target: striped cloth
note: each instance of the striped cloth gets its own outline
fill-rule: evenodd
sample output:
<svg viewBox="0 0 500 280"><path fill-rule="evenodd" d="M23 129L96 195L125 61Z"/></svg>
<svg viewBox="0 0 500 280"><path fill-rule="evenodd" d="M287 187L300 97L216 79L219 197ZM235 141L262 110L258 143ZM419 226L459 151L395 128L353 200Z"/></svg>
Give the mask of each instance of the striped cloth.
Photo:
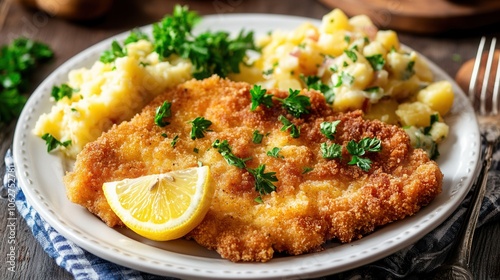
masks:
<svg viewBox="0 0 500 280"><path fill-rule="evenodd" d="M8 151L5 158L6 170L3 187L9 190L15 190L15 200L17 209L24 219L35 237L49 256L55 260L57 264L65 269L76 279L173 279L175 278L162 277L138 271L115 264L102 259L84 250L72 242L66 239L47 223L39 215L27 201L15 178L15 168L11 151ZM383 259L361 267L335 275L329 276L328 279L376 279L417 278L424 274L429 272L442 263L451 246L452 241L457 235L472 194L469 194L454 213L443 223L416 243L405 248ZM487 223L500 220L500 148L500 144L493 158L492 169L489 174L488 188L482 206L477 226L479 227Z"/></svg>

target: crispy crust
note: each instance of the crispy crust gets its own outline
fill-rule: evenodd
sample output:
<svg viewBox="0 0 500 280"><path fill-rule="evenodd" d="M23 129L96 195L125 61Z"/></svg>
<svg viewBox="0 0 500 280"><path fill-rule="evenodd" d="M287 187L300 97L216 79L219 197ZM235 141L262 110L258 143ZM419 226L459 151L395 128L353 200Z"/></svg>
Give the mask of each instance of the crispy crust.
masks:
<svg viewBox="0 0 500 280"><path fill-rule="evenodd" d="M332 239L347 242L358 239L385 224L413 215L440 193L443 176L436 163L430 160L422 150L412 148L406 133L397 127L380 122L363 120L361 112L335 114L325 103L324 97L316 91L304 91L312 103L310 114L301 119L293 118L275 100L275 106L269 109L261 106L254 111L250 111L249 84L237 83L214 76L202 81L189 81L157 98L132 120L114 127L94 142L88 144L78 156L74 171L67 174L64 179L69 199L86 207L110 226L122 226L121 222L111 210L102 193L101 185L105 182L195 166L200 162L210 167L217 186L210 210L201 224L186 236L204 246L217 251L222 257L234 261L269 261L277 251L295 255L320 250L325 242ZM254 178L248 171L229 165L211 144L217 139L228 140L234 154L241 158L251 158L247 163L248 168L255 168L260 164L266 164L266 172L277 172L276 192L263 196L264 203L258 204L253 199L258 195L254 188ZM368 172L347 164L350 157L345 147L350 139L357 141L365 137L376 137L382 140L382 152L366 154L374 162ZM343 159L325 160L320 153L320 145L324 142L334 143L319 131L320 122L340 119L334 142L344 145ZM202 116L214 122L203 139L189 139L191 127L190 120ZM172 102L170 124L162 128L154 124L155 109L166 100ZM300 138L291 138L289 131L281 131L282 123L278 121L278 115L284 115L300 128ZM257 129L266 135L261 145L252 143L252 132ZM274 147L280 147L283 158L273 158L265 154ZM286 92L272 90L267 92L281 98L288 96ZM175 147L171 147L171 139L178 134L179 139ZM305 167L313 170L304 174Z"/></svg>

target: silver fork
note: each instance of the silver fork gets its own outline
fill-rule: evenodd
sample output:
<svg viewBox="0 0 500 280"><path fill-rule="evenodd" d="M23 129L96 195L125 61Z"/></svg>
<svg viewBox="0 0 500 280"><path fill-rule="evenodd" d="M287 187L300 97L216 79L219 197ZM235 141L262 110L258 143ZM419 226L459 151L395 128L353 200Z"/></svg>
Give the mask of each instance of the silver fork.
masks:
<svg viewBox="0 0 500 280"><path fill-rule="evenodd" d="M436 270L435 279L473 279L473 275L470 271L469 266L471 247L479 213L486 189L487 178L491 163L493 151L500 138L500 119L498 107L499 102L500 72L500 58L497 64L496 74L494 82L493 91L490 98L488 91L488 85L493 64L496 38L492 38L486 64L479 98L476 97L476 83L478 79L479 70L482 68L481 62L486 38L482 36L478 49L471 77L468 94L471 101L474 106L481 132L481 136L486 143L485 151L483 156L481 169L476 182L473 195L463 224L459 235L453 248L444 264ZM486 100L491 100L491 104L489 107Z"/></svg>

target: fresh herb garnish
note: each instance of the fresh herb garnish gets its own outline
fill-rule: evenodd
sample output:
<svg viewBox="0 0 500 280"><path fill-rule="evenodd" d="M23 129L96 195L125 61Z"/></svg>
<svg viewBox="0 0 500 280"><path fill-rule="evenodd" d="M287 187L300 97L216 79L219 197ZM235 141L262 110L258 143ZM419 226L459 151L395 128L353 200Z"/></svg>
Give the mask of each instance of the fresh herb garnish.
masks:
<svg viewBox="0 0 500 280"><path fill-rule="evenodd" d="M254 176L255 180L255 189L260 195L254 200L259 203L262 203L262 195L269 194L276 190L276 186L272 183L278 181L276 176L276 172L269 172L265 173L265 164L261 164L255 169L246 168Z"/></svg>
<svg viewBox="0 0 500 280"><path fill-rule="evenodd" d="M212 147L217 148L218 151L226 161L229 164L235 166L239 168L246 168L246 166L245 162L249 160L250 160L250 158L246 159L242 159L233 154L231 149L227 140L220 141L218 138L212 145Z"/></svg>
<svg viewBox="0 0 500 280"><path fill-rule="evenodd" d="M320 132L326 136L327 138L332 140L334 139L334 135L336 132L336 128L337 126L340 122L340 120L335 120L337 121L329 122L322 122L320 125Z"/></svg>
<svg viewBox="0 0 500 280"><path fill-rule="evenodd" d="M326 143L322 143L320 147L320 150L323 158L328 159L340 158L342 155L342 146L338 144L334 143L330 145L329 145Z"/></svg>
<svg viewBox="0 0 500 280"><path fill-rule="evenodd" d="M267 107L267 108L271 108L273 105L272 99L273 95L269 94L266 94L267 90L266 89L262 89L260 85L254 85L250 90L251 100L252 104L251 105L251 111L253 111L261 104Z"/></svg>
<svg viewBox="0 0 500 280"><path fill-rule="evenodd" d="M382 70L386 62L382 55L380 54L375 54L377 55L367 56L366 58L371 65L373 69L377 71Z"/></svg>
<svg viewBox="0 0 500 280"><path fill-rule="evenodd" d="M105 50L101 55L99 60L104 63L110 63L114 61L118 58L121 57L125 57L127 54L126 48L121 46L116 40L113 40L110 50Z"/></svg>
<svg viewBox="0 0 500 280"><path fill-rule="evenodd" d="M306 174L312 171L314 169L311 167L304 167L302 173L302 174Z"/></svg>
<svg viewBox="0 0 500 280"><path fill-rule="evenodd" d="M202 138L204 137L204 133L211 130L208 129L212 123L211 121L206 119L203 117L198 117L191 121L189 122L192 124L192 128L190 136L192 140L196 139L197 138Z"/></svg>
<svg viewBox="0 0 500 280"><path fill-rule="evenodd" d="M164 101L164 103L156 109L155 117L154 120L155 124L161 127L163 127L171 123L165 120L165 119L171 116L171 103L167 101Z"/></svg>
<svg viewBox="0 0 500 280"><path fill-rule="evenodd" d="M377 152L381 150L381 141L376 138L372 138L366 137L358 142L351 140L347 145L347 150L352 156L351 160L348 164L352 165L356 165L364 171L368 171L371 167L371 159L361 157L367 152Z"/></svg>
<svg viewBox="0 0 500 280"><path fill-rule="evenodd" d="M0 124L4 123L6 124L15 118L19 116L26 102L27 98L22 95L28 87L28 77L39 63L47 60L53 57L53 51L47 45L25 38L17 38L7 45L0 46Z"/></svg>
<svg viewBox="0 0 500 280"><path fill-rule="evenodd" d="M430 117L430 122L429 126L423 128L423 133L428 136L432 128L433 124L439 121L439 114L432 114Z"/></svg>
<svg viewBox="0 0 500 280"><path fill-rule="evenodd" d="M283 124L283 128L282 126L281 131L286 131L290 129L290 133L293 138L298 138L300 135L300 129L294 124L285 117L282 115L281 114L278 118L278 120Z"/></svg>
<svg viewBox="0 0 500 280"><path fill-rule="evenodd" d="M138 42L140 40L145 40L149 41L149 37L143 32L139 29L135 29L131 31L128 37L124 40L124 44L126 45L134 42Z"/></svg>
<svg viewBox="0 0 500 280"><path fill-rule="evenodd" d="M62 84L58 87L59 86L53 86L51 93L51 96L56 100L54 101L58 101L65 97L71 99L73 92L76 92L76 90L66 84Z"/></svg>
<svg viewBox="0 0 500 280"><path fill-rule="evenodd" d="M289 89L289 94L285 99L275 98L280 101L285 109L296 118L300 118L302 114L306 114L309 113L309 107L311 106L310 99L308 96L303 95L299 95L300 91L301 90L297 90Z"/></svg>
<svg viewBox="0 0 500 280"><path fill-rule="evenodd" d="M254 43L253 32L246 33L242 30L235 39L231 39L229 33L221 31L217 32L204 32L195 37L191 32L194 26L200 21L200 17L196 12L188 10L186 6L175 5L172 15L163 18L159 23L153 24L153 34L155 51L163 58L168 58L172 53L188 59L192 62L194 70L193 76L197 79L202 79L210 76L214 74L224 77L231 73L239 73L239 66L245 58L247 50L257 50Z"/></svg>
<svg viewBox="0 0 500 280"><path fill-rule="evenodd" d="M318 76L305 76L301 73L300 77L306 85L308 89L314 89L319 91L325 96L326 102L331 105L334 101L335 97L335 93L332 87L322 82L320 77Z"/></svg>
<svg viewBox="0 0 500 280"><path fill-rule="evenodd" d="M407 80L411 78L415 73L414 67L415 63L415 61L409 61L403 73L402 78L403 80Z"/></svg>
<svg viewBox="0 0 500 280"><path fill-rule="evenodd" d="M47 147L47 152L50 152L58 147L58 146L67 147L71 144L71 140L69 140L62 142L57 139L52 135L48 133L46 133L40 137L44 140L45 140Z"/></svg>
<svg viewBox="0 0 500 280"><path fill-rule="evenodd" d="M170 144L174 149L179 139L179 136L177 135L175 135Z"/></svg>
<svg viewBox="0 0 500 280"><path fill-rule="evenodd" d="M256 144L260 144L262 142L264 135L259 132L258 130L254 130L252 136L252 142Z"/></svg>
<svg viewBox="0 0 500 280"><path fill-rule="evenodd" d="M267 155L275 158L281 159L285 158L283 156L278 153L282 150L280 148L276 147L275 147L273 149L267 152Z"/></svg>
<svg viewBox="0 0 500 280"><path fill-rule="evenodd" d="M355 52L351 50L344 50L344 52L349 59L354 63L355 61L356 63L358 58Z"/></svg>

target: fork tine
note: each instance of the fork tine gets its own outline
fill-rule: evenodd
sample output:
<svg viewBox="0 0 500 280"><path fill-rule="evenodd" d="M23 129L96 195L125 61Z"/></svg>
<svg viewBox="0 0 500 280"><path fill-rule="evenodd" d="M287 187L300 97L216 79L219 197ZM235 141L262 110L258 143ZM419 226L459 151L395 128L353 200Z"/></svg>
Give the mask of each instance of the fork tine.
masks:
<svg viewBox="0 0 500 280"><path fill-rule="evenodd" d="M494 54L496 43L496 38L492 38L489 51L485 70L483 80L480 96L480 114L485 115L486 115L486 98L489 79L493 62Z"/></svg>
<svg viewBox="0 0 500 280"><path fill-rule="evenodd" d="M468 91L470 101L474 104L475 98L475 93L476 83L478 75L481 62L482 53L484 48L486 38L483 36L480 41L477 52L471 76L469 86L469 93Z"/></svg>
<svg viewBox="0 0 500 280"><path fill-rule="evenodd" d="M499 97L500 83L500 55L497 64L497 68L495 80L494 85L492 100L493 100L492 105L492 115L498 115L498 104L500 96Z"/></svg>

